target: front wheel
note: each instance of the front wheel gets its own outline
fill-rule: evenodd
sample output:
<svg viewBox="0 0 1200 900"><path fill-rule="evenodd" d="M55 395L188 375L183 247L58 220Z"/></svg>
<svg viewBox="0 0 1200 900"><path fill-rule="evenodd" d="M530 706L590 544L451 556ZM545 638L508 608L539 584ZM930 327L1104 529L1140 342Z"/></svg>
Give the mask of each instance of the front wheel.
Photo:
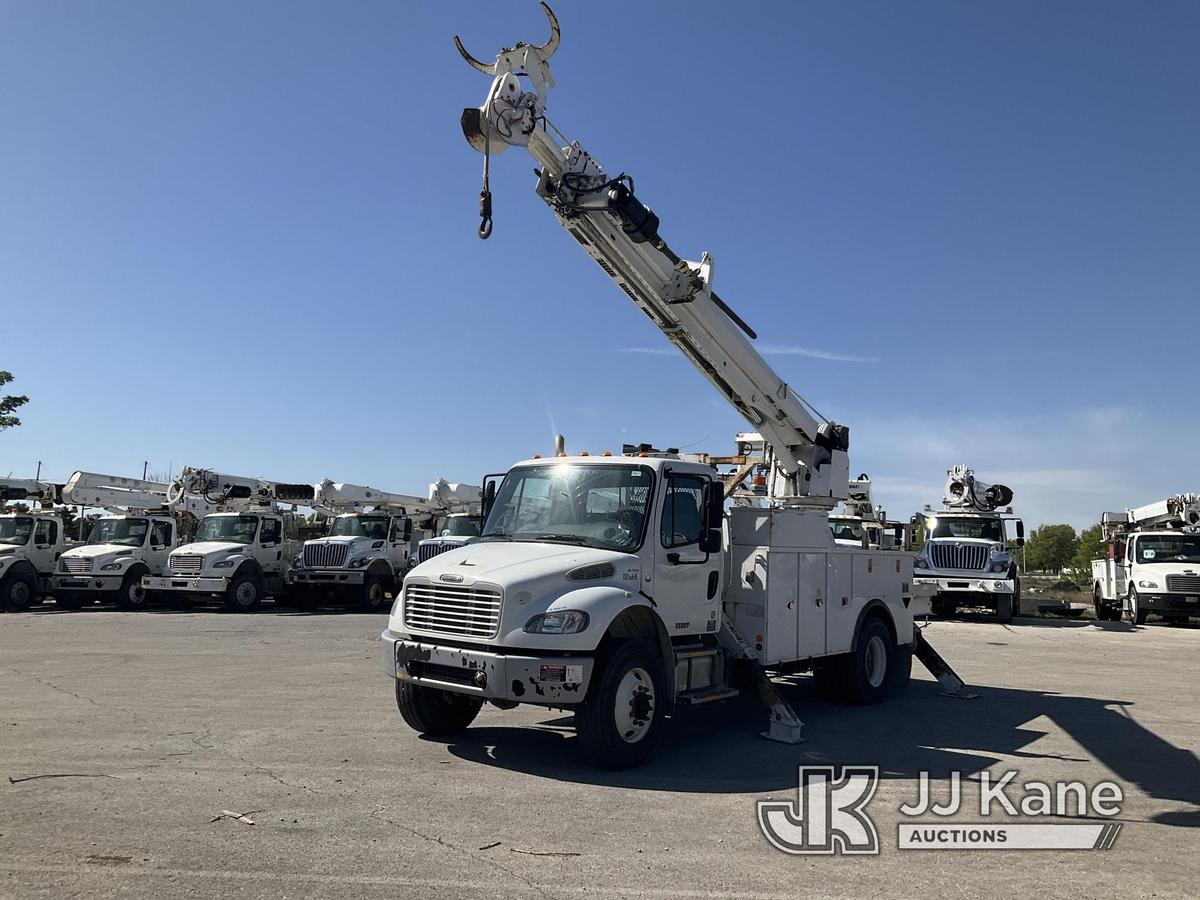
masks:
<svg viewBox="0 0 1200 900"><path fill-rule="evenodd" d="M931 611L933 615L940 617L949 617L955 614L957 606L956 602L952 599L936 596L931 600Z"/></svg>
<svg viewBox="0 0 1200 900"><path fill-rule="evenodd" d="M117 606L124 610L136 610L144 608L147 604L148 596L142 585L142 576L138 573L129 573L125 577L117 594L116 601Z"/></svg>
<svg viewBox="0 0 1200 900"><path fill-rule="evenodd" d="M581 752L592 764L608 769L625 769L641 764L653 755L662 737L667 709L671 702L661 661L654 645L647 641L624 641L617 646L593 677L593 683L588 697L578 708L575 715L576 731Z"/></svg>
<svg viewBox="0 0 1200 900"><path fill-rule="evenodd" d="M227 588L225 598L225 606L232 610L242 612L252 611L260 605L262 596L262 585L254 575L246 573L239 573L233 579Z"/></svg>
<svg viewBox="0 0 1200 900"><path fill-rule="evenodd" d="M477 698L397 680L395 690L397 706L404 721L413 729L422 734L437 736L454 734L465 730L477 716L484 702Z"/></svg>
<svg viewBox="0 0 1200 900"><path fill-rule="evenodd" d="M997 596L996 604L998 620L1004 624L1009 624L1013 621L1014 613L1014 594L1001 594Z"/></svg>
<svg viewBox="0 0 1200 900"><path fill-rule="evenodd" d="M12 611L25 611L33 604L36 593L36 583L33 577L25 573L19 572L0 582L0 606L6 607Z"/></svg>
<svg viewBox="0 0 1200 900"><path fill-rule="evenodd" d="M360 611L370 613L378 612L387 607L386 584L383 577L375 575L368 575L365 580L358 604Z"/></svg>
<svg viewBox="0 0 1200 900"><path fill-rule="evenodd" d="M1129 619L1132 624L1139 626L1145 625L1148 615L1148 611L1141 606L1136 588L1131 587L1129 591L1128 601L1129 611Z"/></svg>

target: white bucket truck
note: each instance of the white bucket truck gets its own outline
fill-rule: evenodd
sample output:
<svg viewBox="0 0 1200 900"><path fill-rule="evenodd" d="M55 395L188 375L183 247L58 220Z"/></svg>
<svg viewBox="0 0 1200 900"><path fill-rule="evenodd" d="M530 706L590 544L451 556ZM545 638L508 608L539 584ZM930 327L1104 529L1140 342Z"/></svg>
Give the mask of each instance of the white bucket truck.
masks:
<svg viewBox="0 0 1200 900"><path fill-rule="evenodd" d="M902 549L905 543L905 527L902 523L888 520L886 512L873 502L870 477L864 473L849 482L848 495L840 510L829 515L830 528L836 543L843 546L861 546L884 549Z"/></svg>
<svg viewBox="0 0 1200 900"><path fill-rule="evenodd" d="M138 609L146 605L147 593L141 581L145 575L163 575L169 553L179 544L181 527L185 515L203 515L209 506L197 497L175 509L167 508L167 483L77 470L63 488L62 499L65 504L104 510L104 514L93 521L83 545L66 551L59 560L53 580L53 593L57 607L77 610L87 603L96 601L113 602L122 609Z"/></svg>
<svg viewBox="0 0 1200 900"><path fill-rule="evenodd" d="M1101 620L1119 621L1124 613L1133 624L1143 625L1151 613L1170 621L1186 622L1190 618L1200 617L1200 494L1185 493L1120 513L1107 512L1102 517L1102 527L1107 547L1107 558L1092 560L1093 596L1096 617Z"/></svg>
<svg viewBox="0 0 1200 900"><path fill-rule="evenodd" d="M915 581L922 588L933 592L931 604L933 613L940 616L952 615L959 606L981 606L994 610L1001 622L1009 623L1020 610L1020 579L1016 559L1008 548L1009 523L1015 533L1014 542L1019 547L1025 542L1023 521L1011 515L1012 490L1004 485L990 485L976 480L973 471L965 465L958 465L949 470L941 510L935 512L930 506L913 519L914 525L924 529L924 543L915 561Z"/></svg>
<svg viewBox="0 0 1200 900"><path fill-rule="evenodd" d="M197 496L217 510L201 519L193 541L170 552L165 574L143 577L143 588L166 599L204 601L219 598L228 609L247 612L258 607L263 599L285 593L289 566L299 550L294 508L313 505L316 488L314 484L288 484L241 476L224 475L205 469L185 467L168 488L167 503L173 509L187 502L188 497Z"/></svg>
<svg viewBox="0 0 1200 900"><path fill-rule="evenodd" d="M29 509L0 514L0 609L22 611L42 601L52 588L52 577L59 559L67 547L62 516L54 511L54 504L61 502L62 485L34 479L0 478L0 503L19 501L37 505Z"/></svg>
<svg viewBox="0 0 1200 900"><path fill-rule="evenodd" d="M455 506L454 491L473 493L477 507L481 488L452 485L443 480L430 485L427 498L381 491L370 487L327 481L318 484L314 506L320 511L331 516L328 534L305 542L301 553L293 559L291 575L291 602L302 608L315 609L323 600L350 603L367 612L386 610L402 579L416 558L414 540L419 541Z"/></svg>
<svg viewBox="0 0 1200 900"><path fill-rule="evenodd" d="M481 504L481 491L478 486L440 481L435 485L431 485L431 498L435 490L442 508L449 511L435 518L433 535L419 541L417 563L423 562L443 552L461 547L478 539L482 529Z"/></svg>
<svg viewBox="0 0 1200 900"><path fill-rule="evenodd" d="M665 335L757 429L765 451L725 482L710 460L648 449L621 456L576 455L518 461L502 479L485 484L485 525L479 541L430 559L409 573L382 637L383 658L402 718L420 733L445 734L467 728L485 701L506 709L522 702L574 710L579 749L595 764L616 768L634 766L651 756L676 705L701 704L734 696L733 669L748 668L770 710L767 737L789 742L801 740L801 722L763 672L811 669L824 685L857 702L874 703L907 683L914 648L934 660L915 631L909 608L913 558L903 552L837 546L830 533L828 512L848 495L847 428L817 417L751 346L752 331L712 292L712 259L684 262L660 238L657 217L634 197L630 178L610 179L579 144L559 145L543 127L549 58L558 44L558 24L546 5L553 36L544 46L518 45L488 65L460 52L493 80L483 107L463 113L464 132L487 155L509 145L526 147L539 164L537 191L569 233ZM765 482L762 496L740 488L750 471ZM490 201L485 188L481 236L490 234ZM939 659L942 678L954 680Z"/></svg>

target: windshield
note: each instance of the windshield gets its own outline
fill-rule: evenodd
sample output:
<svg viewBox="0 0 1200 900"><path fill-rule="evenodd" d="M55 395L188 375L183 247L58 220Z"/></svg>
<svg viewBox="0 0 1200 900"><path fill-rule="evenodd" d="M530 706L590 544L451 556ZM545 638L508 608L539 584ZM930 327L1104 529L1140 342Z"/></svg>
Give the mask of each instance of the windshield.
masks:
<svg viewBox="0 0 1200 900"><path fill-rule="evenodd" d="M33 529L33 519L28 517L5 517L0 519L0 544L15 545L25 545L28 541Z"/></svg>
<svg viewBox="0 0 1200 900"><path fill-rule="evenodd" d="M561 463L514 469L503 480L483 531L482 538L572 543L628 552L642 543L654 473L649 467L625 465L580 465Z"/></svg>
<svg viewBox="0 0 1200 900"><path fill-rule="evenodd" d="M939 516L928 519L929 538L964 538L983 539L1000 543L1005 540L1002 520L991 518L954 518Z"/></svg>
<svg viewBox="0 0 1200 900"><path fill-rule="evenodd" d="M244 544L249 544L253 542L258 521L255 516L209 516L202 521L197 531L195 541L223 541Z"/></svg>
<svg viewBox="0 0 1200 900"><path fill-rule="evenodd" d="M1180 535L1152 535L1138 537L1136 541L1136 562L1141 563L1200 563L1200 535Z"/></svg>
<svg viewBox="0 0 1200 900"><path fill-rule="evenodd" d="M481 521L479 517L471 516L457 516L448 518L439 533L439 537L479 537L481 532Z"/></svg>
<svg viewBox="0 0 1200 900"><path fill-rule="evenodd" d="M839 540L852 541L856 543L861 543L864 537L864 530L861 524L857 522L840 520L830 520L830 529L835 540Z"/></svg>
<svg viewBox="0 0 1200 900"><path fill-rule="evenodd" d="M350 516L340 517L334 520L329 536L363 537L375 540L387 540L389 516L363 516Z"/></svg>
<svg viewBox="0 0 1200 900"><path fill-rule="evenodd" d="M140 518L132 519L100 519L95 523L87 540L88 545L101 544L116 544L133 547L138 547L142 545L148 530L148 520Z"/></svg>

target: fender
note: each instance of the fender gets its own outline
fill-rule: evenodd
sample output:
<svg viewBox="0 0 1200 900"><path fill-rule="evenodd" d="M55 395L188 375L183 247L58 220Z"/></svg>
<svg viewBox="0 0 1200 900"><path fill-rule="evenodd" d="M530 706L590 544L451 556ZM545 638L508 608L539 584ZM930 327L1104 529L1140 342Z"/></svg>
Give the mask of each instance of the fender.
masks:
<svg viewBox="0 0 1200 900"><path fill-rule="evenodd" d="M497 642L508 648L555 652L595 653L615 620L629 609L643 609L657 620L657 615L646 599L621 587L609 585L596 585L567 591L554 597L549 603L530 603L521 609L517 618L506 624L507 632L498 637ZM584 631L573 634L531 634L523 631L525 624L537 614L558 610L580 610L589 614L589 625Z"/></svg>
<svg viewBox="0 0 1200 900"><path fill-rule="evenodd" d="M389 561L383 557L375 557L370 561L366 567L367 574L389 579L393 579L395 574Z"/></svg>
<svg viewBox="0 0 1200 900"><path fill-rule="evenodd" d="M122 577L122 580L131 576L136 577L140 581L143 577L151 574L147 565L143 561L138 561L129 567L129 568Z"/></svg>
<svg viewBox="0 0 1200 900"><path fill-rule="evenodd" d="M26 575L34 581L36 593L36 586L38 579L38 575L37 571L29 560L25 558L21 558L6 569L0 577L0 582L6 581L15 574L19 574Z"/></svg>
<svg viewBox="0 0 1200 900"><path fill-rule="evenodd" d="M264 577L259 563L254 558L248 558L239 564L230 576L230 580L242 574L249 574L254 577L262 584Z"/></svg>
<svg viewBox="0 0 1200 900"><path fill-rule="evenodd" d="M856 622L854 636L851 647L852 651L857 650L859 637L864 623L868 616L873 615L881 618L887 626L892 635L894 641L898 640L895 623L890 611L880 599L872 599L860 611Z"/></svg>

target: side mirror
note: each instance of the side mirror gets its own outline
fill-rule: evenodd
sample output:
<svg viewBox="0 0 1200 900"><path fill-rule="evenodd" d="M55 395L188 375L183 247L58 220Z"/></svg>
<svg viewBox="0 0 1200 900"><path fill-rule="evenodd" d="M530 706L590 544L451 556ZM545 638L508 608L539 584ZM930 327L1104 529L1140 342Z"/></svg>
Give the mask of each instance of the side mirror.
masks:
<svg viewBox="0 0 1200 900"><path fill-rule="evenodd" d="M703 501L702 526L698 548L702 553L719 553L723 547L722 527L724 516L724 485L718 481L710 481L704 486Z"/></svg>
<svg viewBox="0 0 1200 900"><path fill-rule="evenodd" d="M1017 518L1016 523L1016 545L1021 548L1025 543L1023 520Z"/></svg>
<svg viewBox="0 0 1200 900"><path fill-rule="evenodd" d="M497 484L494 477L486 477L481 504L481 518L485 522L495 501L496 497Z"/></svg>
<svg viewBox="0 0 1200 900"><path fill-rule="evenodd" d="M413 528L411 519L404 518L400 533L400 540L405 543L409 542L411 540Z"/></svg>

